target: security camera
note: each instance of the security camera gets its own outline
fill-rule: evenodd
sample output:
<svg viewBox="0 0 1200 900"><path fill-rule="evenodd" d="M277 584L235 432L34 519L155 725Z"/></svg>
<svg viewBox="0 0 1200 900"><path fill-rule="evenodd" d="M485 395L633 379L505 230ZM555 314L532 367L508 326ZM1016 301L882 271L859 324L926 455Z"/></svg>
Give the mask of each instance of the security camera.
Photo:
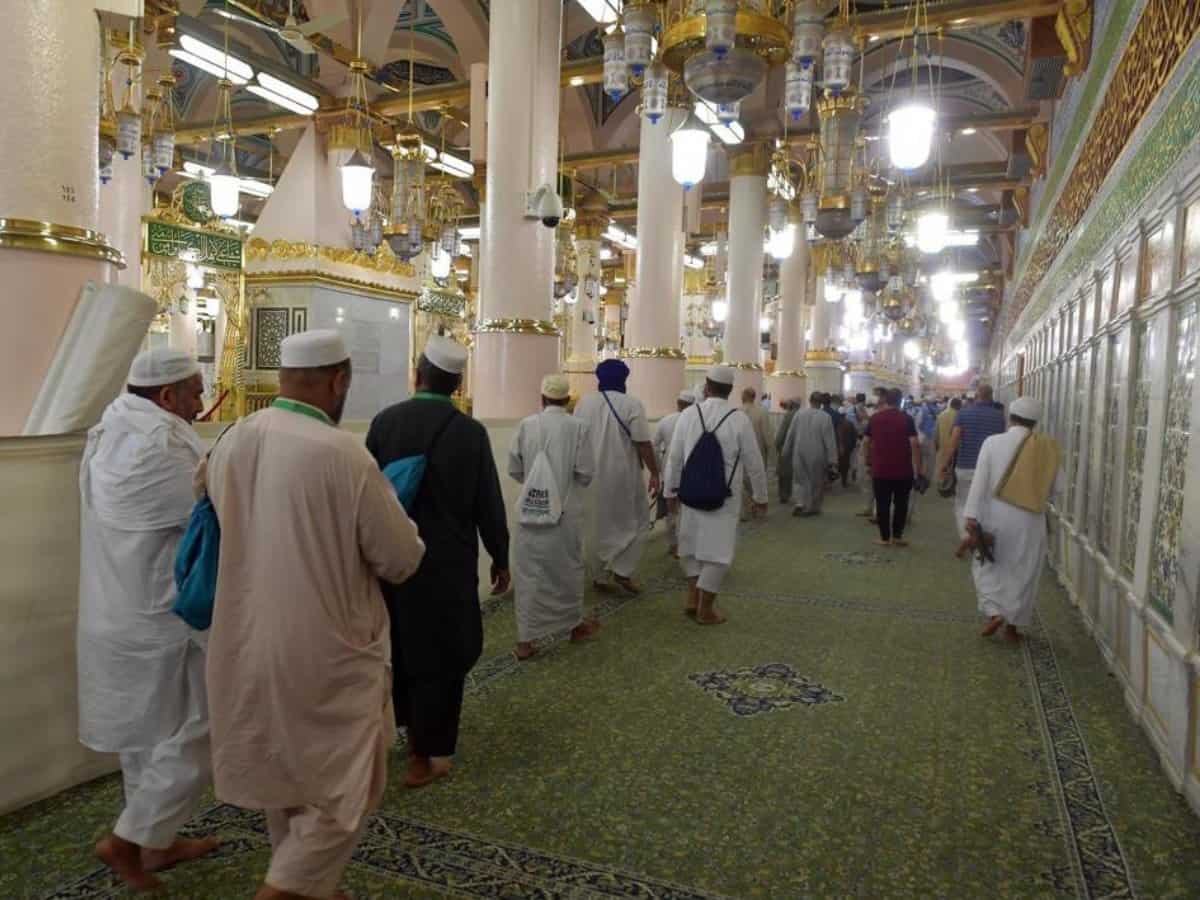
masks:
<svg viewBox="0 0 1200 900"><path fill-rule="evenodd" d="M528 194L526 216L532 218L539 218L544 226L548 228L556 228L564 216L564 207L561 199L549 184L541 186L537 191Z"/></svg>

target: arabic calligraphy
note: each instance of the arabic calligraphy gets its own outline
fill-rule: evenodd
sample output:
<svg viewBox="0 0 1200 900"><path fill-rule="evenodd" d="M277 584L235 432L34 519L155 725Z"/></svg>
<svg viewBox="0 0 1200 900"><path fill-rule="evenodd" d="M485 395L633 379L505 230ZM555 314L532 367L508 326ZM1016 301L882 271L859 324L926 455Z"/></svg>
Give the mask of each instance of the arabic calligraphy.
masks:
<svg viewBox="0 0 1200 900"><path fill-rule="evenodd" d="M193 230L158 222L147 222L147 250L150 255L182 259L200 265L240 270L242 266L242 242L234 237Z"/></svg>

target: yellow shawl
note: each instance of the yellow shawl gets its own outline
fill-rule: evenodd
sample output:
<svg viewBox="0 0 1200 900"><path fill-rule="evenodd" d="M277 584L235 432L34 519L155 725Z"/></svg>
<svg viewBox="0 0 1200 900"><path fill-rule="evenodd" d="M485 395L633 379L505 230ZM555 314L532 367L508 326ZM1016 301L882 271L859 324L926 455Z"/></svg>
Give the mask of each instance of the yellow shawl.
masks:
<svg viewBox="0 0 1200 900"><path fill-rule="evenodd" d="M1044 511L1057 474L1060 460L1060 448L1055 440L1047 435L1030 432L1022 442L995 490L995 497L1028 512L1039 514Z"/></svg>

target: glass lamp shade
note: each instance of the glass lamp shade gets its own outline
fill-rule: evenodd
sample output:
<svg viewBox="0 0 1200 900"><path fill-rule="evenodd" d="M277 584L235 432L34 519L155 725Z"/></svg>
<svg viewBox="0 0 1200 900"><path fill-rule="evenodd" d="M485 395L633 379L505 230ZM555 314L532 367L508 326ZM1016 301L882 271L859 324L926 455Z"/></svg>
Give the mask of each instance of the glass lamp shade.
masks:
<svg viewBox="0 0 1200 900"><path fill-rule="evenodd" d="M789 212L789 207L787 201L782 197L778 196L774 196L769 200L768 207L768 227L773 233L782 230L788 224Z"/></svg>
<svg viewBox="0 0 1200 900"><path fill-rule="evenodd" d="M819 202L819 197L815 191L808 191L801 195L801 212L803 220L806 224L815 225L818 216Z"/></svg>
<svg viewBox="0 0 1200 900"><path fill-rule="evenodd" d="M159 171L156 167L152 144L143 144L141 162L143 176L149 185L153 186L159 177Z"/></svg>
<svg viewBox="0 0 1200 900"><path fill-rule="evenodd" d="M785 260L791 256L795 246L796 226L788 222L782 228L769 230L768 240L768 252L775 260Z"/></svg>
<svg viewBox="0 0 1200 900"><path fill-rule="evenodd" d="M367 229L367 245L372 251L380 246L383 240L382 229L382 223L379 218L374 218Z"/></svg>
<svg viewBox="0 0 1200 900"><path fill-rule="evenodd" d="M340 166L343 204L351 213L358 215L370 208L372 197L372 183L374 168L357 148L348 160Z"/></svg>
<svg viewBox="0 0 1200 900"><path fill-rule="evenodd" d="M625 57L625 34L619 27L604 37L604 91L614 104L627 93L629 85L629 75Z"/></svg>
<svg viewBox="0 0 1200 900"><path fill-rule="evenodd" d="M831 94L838 95L850 85L851 81L855 51L853 39L848 31L836 28L823 38L824 60L824 85Z"/></svg>
<svg viewBox="0 0 1200 900"><path fill-rule="evenodd" d="M726 301L714 301L712 304L712 316L714 321L718 323L722 323L726 320L728 311L728 305Z"/></svg>
<svg viewBox="0 0 1200 900"><path fill-rule="evenodd" d="M117 123L116 148L124 159L128 159L137 152L140 146L142 120L140 115L129 108L125 108L117 113Z"/></svg>
<svg viewBox="0 0 1200 900"><path fill-rule="evenodd" d="M706 48L719 57L724 57L735 44L737 33L736 28L737 0L706 0L705 7L706 22L705 29Z"/></svg>
<svg viewBox="0 0 1200 900"><path fill-rule="evenodd" d="M175 133L168 131L154 134L152 142L154 163L160 174L164 174L172 168L175 142Z"/></svg>
<svg viewBox="0 0 1200 900"><path fill-rule="evenodd" d="M768 68L766 61L749 50L735 48L720 56L712 51L698 52L691 56L684 65L684 79L687 86L695 95L713 104L721 105L735 103L750 95L766 77Z"/></svg>
<svg viewBox="0 0 1200 900"><path fill-rule="evenodd" d="M442 228L439 240L440 249L447 254L453 254L458 248L458 233L456 227L452 224L447 224Z"/></svg>
<svg viewBox="0 0 1200 900"><path fill-rule="evenodd" d="M786 64L784 105L787 113L793 122L800 121L808 112L811 106L811 102L814 74L814 68L811 64L806 66L793 61Z"/></svg>
<svg viewBox="0 0 1200 900"><path fill-rule="evenodd" d="M727 125L737 122L740 116L740 101L736 101L729 103L724 103L718 104L716 112L718 121L722 124Z"/></svg>
<svg viewBox="0 0 1200 900"><path fill-rule="evenodd" d="M902 194L897 191L890 194L887 200L886 211L887 228L890 232L894 233L898 231L903 227L905 215L904 198Z"/></svg>
<svg viewBox="0 0 1200 900"><path fill-rule="evenodd" d="M923 254L932 254L941 252L946 247L949 218L945 211L933 210L923 213L919 218L917 224L917 247Z"/></svg>
<svg viewBox="0 0 1200 900"><path fill-rule="evenodd" d="M932 108L918 103L912 103L895 109L888 114L889 132L889 152L892 165L898 169L907 171L916 170L929 160L936 115Z"/></svg>
<svg viewBox="0 0 1200 900"><path fill-rule="evenodd" d="M930 280L930 289L934 300L940 304L946 304L954 298L955 282L953 273L946 271L935 273Z"/></svg>
<svg viewBox="0 0 1200 900"><path fill-rule="evenodd" d="M213 212L221 218L230 218L236 216L239 208L239 179L230 169L227 164L222 164L208 179L210 187L211 198L210 202Z"/></svg>
<svg viewBox="0 0 1200 900"><path fill-rule="evenodd" d="M853 189L850 196L851 204L851 219L857 223L864 223L867 215L867 197L866 192L862 187Z"/></svg>
<svg viewBox="0 0 1200 900"><path fill-rule="evenodd" d="M651 124L656 124L666 112L668 103L668 87L669 77L667 68L660 62L654 62L645 69L643 85L643 112Z"/></svg>
<svg viewBox="0 0 1200 900"><path fill-rule="evenodd" d="M670 137L672 156L672 173L675 180L687 190L702 180L705 173L708 148L711 132L699 122L693 113L682 126L674 131Z"/></svg>
<svg viewBox="0 0 1200 900"><path fill-rule="evenodd" d="M825 16L817 0L798 0L794 6L791 57L793 62L810 70L821 54Z"/></svg>
<svg viewBox="0 0 1200 900"><path fill-rule="evenodd" d="M364 224L356 220L351 225L351 234L352 248L356 251L361 251L365 249L367 237L367 230Z"/></svg>
<svg viewBox="0 0 1200 900"><path fill-rule="evenodd" d="M452 262L451 258L449 254L441 250L440 246L436 246L430 255L429 264L429 269L430 273L435 279L444 280L449 276Z"/></svg>
<svg viewBox="0 0 1200 900"><path fill-rule="evenodd" d="M636 5L630 3L625 5L624 14L625 38L624 51L625 61L635 76L641 76L650 64L653 57L653 35L658 16L656 6L651 3L640 3Z"/></svg>

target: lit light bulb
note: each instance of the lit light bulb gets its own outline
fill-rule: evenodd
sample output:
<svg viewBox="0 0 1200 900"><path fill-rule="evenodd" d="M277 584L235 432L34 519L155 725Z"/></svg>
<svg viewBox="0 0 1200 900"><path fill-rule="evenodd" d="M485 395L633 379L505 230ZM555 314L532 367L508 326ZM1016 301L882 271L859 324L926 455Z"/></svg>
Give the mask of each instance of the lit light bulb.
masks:
<svg viewBox="0 0 1200 900"><path fill-rule="evenodd" d="M340 166L342 186L342 198L345 208L357 216L370 208L371 202L374 168L362 153L357 148L347 161Z"/></svg>
<svg viewBox="0 0 1200 900"><path fill-rule="evenodd" d="M708 149L711 133L692 112L683 124L670 135L672 158L672 173L674 180L688 190L703 179L705 173Z"/></svg>
<svg viewBox="0 0 1200 900"><path fill-rule="evenodd" d="M718 323L722 323L727 319L728 305L726 301L715 301L712 305L712 315L714 320Z"/></svg>
<svg viewBox="0 0 1200 900"><path fill-rule="evenodd" d="M215 214L223 218L230 218L236 216L239 208L239 180L227 164L223 163L208 179L210 187L210 205Z"/></svg>
<svg viewBox="0 0 1200 900"><path fill-rule="evenodd" d="M941 252L946 246L949 223L949 217L945 212L938 210L931 210L921 214L917 223L917 247L923 254L932 254Z"/></svg>
<svg viewBox="0 0 1200 900"><path fill-rule="evenodd" d="M918 344L915 340L907 340L903 346L903 353L906 359L911 360L909 361L916 360L920 355L920 348Z"/></svg>
<svg viewBox="0 0 1200 900"><path fill-rule="evenodd" d="M440 246L435 245L429 260L431 276L439 280L444 280L449 276L451 265L451 258L449 254L442 250Z"/></svg>
<svg viewBox="0 0 1200 900"><path fill-rule="evenodd" d="M770 317L764 315L760 317L759 325L761 332L766 332L770 330L771 322Z"/></svg>
<svg viewBox="0 0 1200 900"><path fill-rule="evenodd" d="M768 240L768 251L775 260L784 260L789 258L794 250L796 227L793 223L787 223L782 228L775 230L770 230Z"/></svg>
<svg viewBox="0 0 1200 900"><path fill-rule="evenodd" d="M956 285L956 277L953 272L946 270L934 274L930 280L930 288L934 300L940 304L945 303L953 299Z"/></svg>

